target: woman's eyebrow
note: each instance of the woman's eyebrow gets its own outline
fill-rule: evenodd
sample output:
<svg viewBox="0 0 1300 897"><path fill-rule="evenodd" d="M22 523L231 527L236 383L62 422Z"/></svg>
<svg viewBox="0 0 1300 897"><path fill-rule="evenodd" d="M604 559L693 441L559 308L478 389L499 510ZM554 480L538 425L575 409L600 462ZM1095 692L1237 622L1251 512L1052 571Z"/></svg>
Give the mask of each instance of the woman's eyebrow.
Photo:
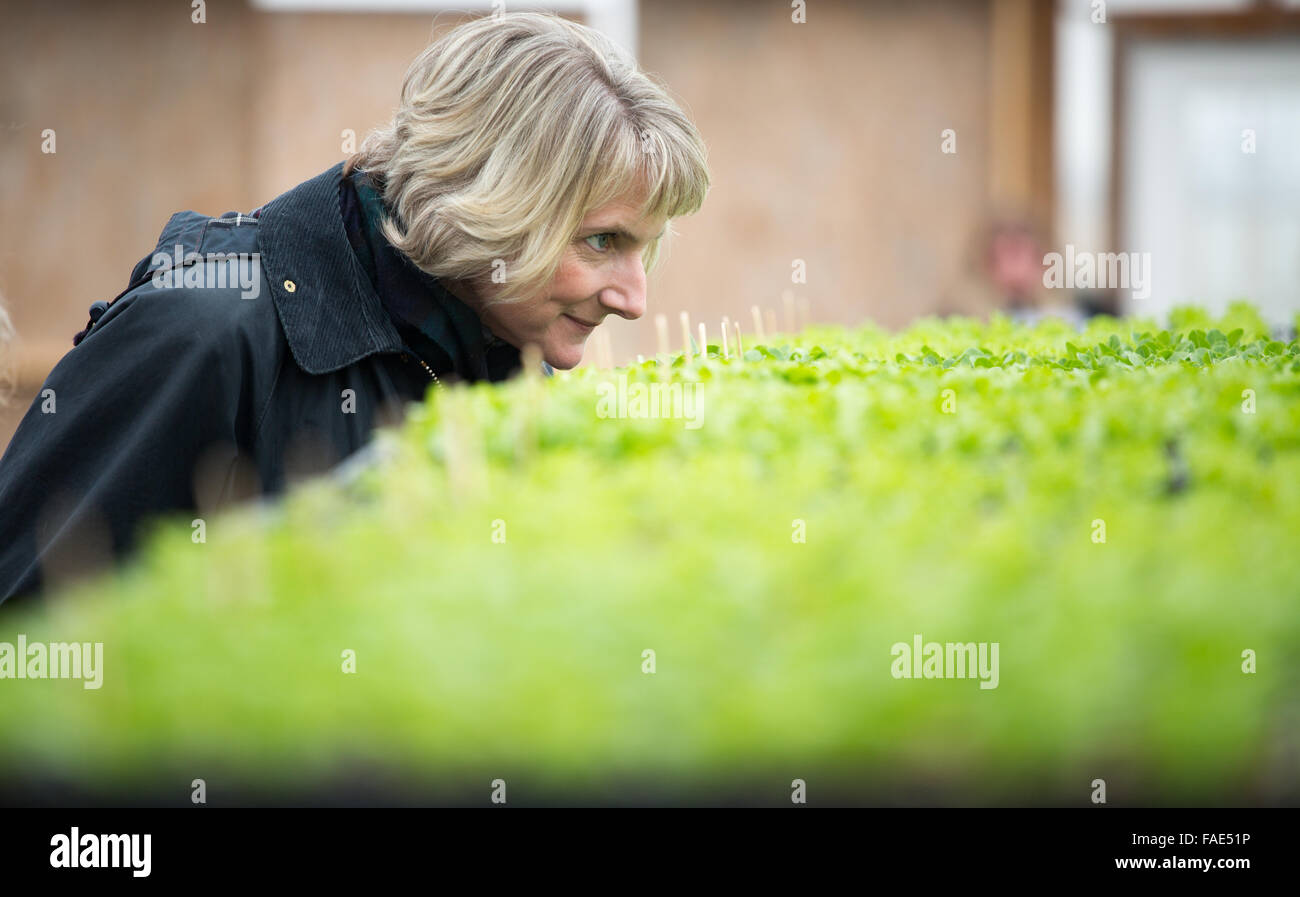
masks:
<svg viewBox="0 0 1300 897"><path fill-rule="evenodd" d="M608 226L594 225L585 229L593 234L600 233L611 233L627 241L635 243L648 242L640 239L637 235L622 227L618 226ZM666 227L657 234L651 239L657 240L661 238L666 231Z"/></svg>
<svg viewBox="0 0 1300 897"><path fill-rule="evenodd" d="M639 239L636 235L625 229L615 227L609 231L628 241L636 243L645 242L649 241ZM666 229L661 231L651 239L660 239L663 235Z"/></svg>

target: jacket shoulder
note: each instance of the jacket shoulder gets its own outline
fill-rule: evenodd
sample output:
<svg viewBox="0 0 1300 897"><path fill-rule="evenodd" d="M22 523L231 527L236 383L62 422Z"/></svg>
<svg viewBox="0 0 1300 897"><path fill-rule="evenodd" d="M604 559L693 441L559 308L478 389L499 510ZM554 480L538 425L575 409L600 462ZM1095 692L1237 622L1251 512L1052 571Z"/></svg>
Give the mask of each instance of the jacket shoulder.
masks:
<svg viewBox="0 0 1300 897"><path fill-rule="evenodd" d="M95 302L89 310L90 323L74 340L74 346L102 330L129 306L148 307L154 324L164 328L170 323L195 336L210 335L228 326L239 327L258 319L275 318L258 249L258 219L232 211L216 219L190 210L173 214L163 229L154 250L139 261L132 270L126 289L110 302Z"/></svg>

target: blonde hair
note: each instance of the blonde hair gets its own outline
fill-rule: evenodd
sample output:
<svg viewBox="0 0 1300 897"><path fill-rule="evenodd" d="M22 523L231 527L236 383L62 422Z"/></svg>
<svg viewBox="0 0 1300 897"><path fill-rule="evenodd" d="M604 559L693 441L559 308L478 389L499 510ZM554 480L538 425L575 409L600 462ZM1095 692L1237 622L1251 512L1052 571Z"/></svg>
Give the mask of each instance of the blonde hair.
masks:
<svg viewBox="0 0 1300 897"><path fill-rule="evenodd" d="M15 365L13 356L15 333L10 317L5 306L4 296L0 293L0 409L9 405L16 387Z"/></svg>
<svg viewBox="0 0 1300 897"><path fill-rule="evenodd" d="M386 218L383 229L390 243L431 276L472 282L505 266L505 278L493 302L517 301L541 290L549 282L587 213L614 200L645 193L642 215L671 218L699 211L709 185L705 146L697 130L662 86L640 71L626 51L598 32L549 13L517 12L476 19L455 27L424 50L408 69L393 122L370 133L344 169L360 168L381 178L385 205L396 216ZM661 239L654 239L643 254L647 272L659 259Z"/></svg>

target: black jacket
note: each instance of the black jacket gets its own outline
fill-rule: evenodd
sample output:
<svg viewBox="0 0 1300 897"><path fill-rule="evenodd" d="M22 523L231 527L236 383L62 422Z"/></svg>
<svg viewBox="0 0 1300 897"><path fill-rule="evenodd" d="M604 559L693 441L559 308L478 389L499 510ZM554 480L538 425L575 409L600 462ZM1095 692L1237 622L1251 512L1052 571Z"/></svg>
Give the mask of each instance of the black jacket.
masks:
<svg viewBox="0 0 1300 897"><path fill-rule="evenodd" d="M172 215L154 250L134 267L127 289L110 304L91 308L93 323L51 372L0 460L0 601L34 593L50 583L133 551L148 516L192 510L200 517L233 500L278 493L298 478L327 470L365 445L375 425L397 421L405 404L422 399L433 382L423 367L403 351L403 342L347 238L339 206L341 163L264 205L255 218L232 212L216 219L189 211ZM234 262L209 259L214 253L236 254ZM241 257L247 285L238 284ZM457 379L455 370L443 371L439 378Z"/></svg>

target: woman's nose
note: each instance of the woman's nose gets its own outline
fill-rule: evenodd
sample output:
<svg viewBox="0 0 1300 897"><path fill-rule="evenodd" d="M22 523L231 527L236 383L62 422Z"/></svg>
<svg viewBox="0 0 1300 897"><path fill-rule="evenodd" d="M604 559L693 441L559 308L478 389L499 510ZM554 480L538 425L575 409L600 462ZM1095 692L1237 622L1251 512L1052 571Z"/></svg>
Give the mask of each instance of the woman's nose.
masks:
<svg viewBox="0 0 1300 897"><path fill-rule="evenodd" d="M618 270L615 280L600 293L601 304L620 316L628 320L636 320L644 314L646 307L646 275L643 261L638 254L629 254L628 259Z"/></svg>

